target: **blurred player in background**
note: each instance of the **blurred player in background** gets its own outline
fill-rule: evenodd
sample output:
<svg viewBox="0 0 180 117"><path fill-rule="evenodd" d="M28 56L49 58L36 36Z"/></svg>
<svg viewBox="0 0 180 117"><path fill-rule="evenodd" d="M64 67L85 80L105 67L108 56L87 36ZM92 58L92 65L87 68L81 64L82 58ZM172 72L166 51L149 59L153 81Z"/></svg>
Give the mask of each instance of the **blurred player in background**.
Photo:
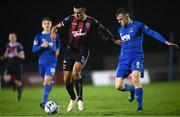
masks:
<svg viewBox="0 0 180 117"><path fill-rule="evenodd" d="M171 42L166 41L164 37L161 36L161 35L144 24L140 22L131 20L131 19L128 12L124 9L119 9L116 13L116 17L118 22L121 26L118 31L122 42L121 47L121 53L119 57L119 61L117 69L116 74L115 86L117 90L124 91L130 91L129 103L130 102L132 102L136 95L136 99L138 103L138 107L137 111L140 112L143 110L143 102L142 104L143 98L143 89L140 81L140 77L143 77L144 73L144 62L143 45L142 47L143 41L143 36L144 34L148 35L165 44L169 46L174 46L178 48L178 45ZM124 78L127 78L130 73L133 82L133 86L128 85L123 83L124 82Z"/></svg>
<svg viewBox="0 0 180 117"><path fill-rule="evenodd" d="M39 69L41 77L43 78L44 92L42 99L42 103L41 101L40 106L43 110L45 105L48 99L48 96L51 90L53 82L53 78L56 70L57 62L58 57L60 49L60 39L58 35L53 40L50 36L50 33L52 25L52 22L50 18L46 17L42 19L42 25L43 31L39 34L36 35L34 41L33 46L33 50L32 48L33 53L38 53L39 57Z"/></svg>
<svg viewBox="0 0 180 117"><path fill-rule="evenodd" d="M21 78L22 66L22 62L25 58L25 54L23 48L23 46L18 42L17 41L17 35L14 33L10 33L9 36L9 43L7 44L5 52L3 56L1 56L1 60L6 60L6 66L4 74L4 80L5 82L9 82L12 83L13 87L18 90L17 100L18 102L21 98L22 94L23 83Z"/></svg>
<svg viewBox="0 0 180 117"><path fill-rule="evenodd" d="M71 98L70 102L67 108L67 112L71 112L78 101L78 108L79 112L84 110L83 95L83 85L81 76L81 72L86 63L88 59L89 53L89 42L91 38L91 34L94 29L96 29L103 38L104 39L112 41L115 43L119 44L120 40L115 40L114 37L109 30L105 28L102 24L99 23L99 21L87 15L86 16L86 11L85 4L82 2L79 2L75 3L73 11L75 13L67 17L62 21L58 24L52 28L52 37L55 38L56 36L57 29L61 28L62 27L68 27L70 31L69 35L69 39L66 50L65 57L63 64L64 76L64 80L66 87L66 89ZM76 95L73 88L72 77L74 80L75 87L76 91Z"/></svg>

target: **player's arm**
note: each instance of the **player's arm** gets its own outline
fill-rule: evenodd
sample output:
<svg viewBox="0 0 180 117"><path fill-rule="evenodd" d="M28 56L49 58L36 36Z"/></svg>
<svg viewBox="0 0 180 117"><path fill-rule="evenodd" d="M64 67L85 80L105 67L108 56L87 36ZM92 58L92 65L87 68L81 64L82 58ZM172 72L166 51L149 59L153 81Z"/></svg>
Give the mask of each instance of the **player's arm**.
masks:
<svg viewBox="0 0 180 117"><path fill-rule="evenodd" d="M34 53L39 52L43 50L45 50L49 48L49 43L48 42L44 40L42 44L40 42L38 39L38 35L37 35L34 40L33 45L32 52Z"/></svg>
<svg viewBox="0 0 180 117"><path fill-rule="evenodd" d="M60 39L58 35L57 36L55 40L55 43L53 48L55 52L55 55L58 56L59 56L60 52L60 47L61 49L60 42L61 44Z"/></svg>
<svg viewBox="0 0 180 117"><path fill-rule="evenodd" d="M162 35L155 31L151 29L145 25L144 24L141 28L143 32L144 33L150 36L163 43L169 46L176 46L174 47L179 48L179 46L177 44L167 41Z"/></svg>
<svg viewBox="0 0 180 117"><path fill-rule="evenodd" d="M8 56L8 47L7 47L5 52L1 57L0 59L3 60L7 58Z"/></svg>
<svg viewBox="0 0 180 117"><path fill-rule="evenodd" d="M118 45L121 45L121 41L114 36L110 31L101 24L100 25L99 23L98 32L102 37L104 39L108 41L111 41Z"/></svg>
<svg viewBox="0 0 180 117"><path fill-rule="evenodd" d="M19 47L15 54L16 56L17 57L23 60L25 59L25 54L23 48L22 44L21 46L20 44Z"/></svg>
<svg viewBox="0 0 180 117"><path fill-rule="evenodd" d="M71 24L72 16L73 15L66 17L65 19L56 25L52 27L51 32L51 37L52 39L56 39L58 29L60 29L60 28Z"/></svg>
<svg viewBox="0 0 180 117"><path fill-rule="evenodd" d="M51 37L52 39L56 39L57 35L57 33L58 29L62 27L62 24L60 23L52 27L51 32Z"/></svg>

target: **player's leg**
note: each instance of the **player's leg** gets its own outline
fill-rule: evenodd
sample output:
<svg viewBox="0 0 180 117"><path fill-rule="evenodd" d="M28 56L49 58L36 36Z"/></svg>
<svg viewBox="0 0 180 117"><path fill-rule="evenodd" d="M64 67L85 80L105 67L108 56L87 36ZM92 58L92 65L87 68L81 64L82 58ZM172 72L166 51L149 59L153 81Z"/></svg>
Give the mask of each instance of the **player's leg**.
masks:
<svg viewBox="0 0 180 117"><path fill-rule="evenodd" d="M44 104L47 102L49 94L51 90L52 86L52 80L55 74L56 68L56 63L52 63L48 65L46 65L45 75L44 80L44 92L42 102Z"/></svg>
<svg viewBox="0 0 180 117"><path fill-rule="evenodd" d="M44 84L43 82L44 89L43 94L42 101L40 105L42 109L43 109L48 99L49 94L51 90L52 85L51 87L52 76L45 76L44 79Z"/></svg>
<svg viewBox="0 0 180 117"><path fill-rule="evenodd" d="M21 99L22 95L23 87L23 83L21 77L21 70L20 65L16 65L18 66L14 67L14 79L12 80L13 82L16 86L18 95L17 96L17 101L19 101Z"/></svg>
<svg viewBox="0 0 180 117"><path fill-rule="evenodd" d="M128 63L127 65L127 61L125 65L122 61L122 63L119 63L116 71L116 75L115 86L116 89L121 91L125 92L129 91L130 92L129 101L130 102L132 102L134 99L134 86L132 85L130 85L126 83L124 83L124 78L127 78L129 76L130 72L130 67Z"/></svg>
<svg viewBox="0 0 180 117"><path fill-rule="evenodd" d="M133 83L133 84L135 88L135 91L136 99L138 103L138 107L137 111L139 112L143 110L143 102L142 104L143 98L143 89L140 81L141 75L143 78L143 71L144 67L143 64L143 60L139 59L137 59L133 61L132 66L132 77L131 75Z"/></svg>
<svg viewBox="0 0 180 117"><path fill-rule="evenodd" d="M81 112L82 111L84 110L83 95L83 85L81 76L81 72L83 68L83 65L81 63L77 62L75 62L73 69L73 75L75 86L78 99L78 108Z"/></svg>
<svg viewBox="0 0 180 117"><path fill-rule="evenodd" d="M66 86L66 89L71 99L69 104L67 108L67 111L70 112L72 111L77 102L76 97L76 95L73 88L72 77L72 71L74 63L75 60L71 59L65 59L63 62L63 67L64 73L63 71L64 77L64 82Z"/></svg>
<svg viewBox="0 0 180 117"><path fill-rule="evenodd" d="M83 96L83 84L81 74L81 72L87 61L89 56L89 51L88 51L84 53L82 53L82 55L77 57L76 60L76 61L73 67L73 76L76 90L78 98L78 107L79 111L83 111L85 108L84 109Z"/></svg>
<svg viewBox="0 0 180 117"><path fill-rule="evenodd" d="M42 78L43 87L44 87L43 94L41 104L40 102L40 106L43 110L46 102L45 100L47 100L45 94L47 93L45 93L47 89L47 87L45 91L45 88L44 83L45 85L45 80L44 76L45 78L45 73L46 69L45 65L39 64L39 71ZM47 79L46 82L48 81Z"/></svg>
<svg viewBox="0 0 180 117"><path fill-rule="evenodd" d="M143 97L143 89L141 84L140 81L141 72L139 71L133 71L132 74L132 78L135 89L135 91L136 99L138 103L138 107L137 111L142 111L143 109L142 101Z"/></svg>

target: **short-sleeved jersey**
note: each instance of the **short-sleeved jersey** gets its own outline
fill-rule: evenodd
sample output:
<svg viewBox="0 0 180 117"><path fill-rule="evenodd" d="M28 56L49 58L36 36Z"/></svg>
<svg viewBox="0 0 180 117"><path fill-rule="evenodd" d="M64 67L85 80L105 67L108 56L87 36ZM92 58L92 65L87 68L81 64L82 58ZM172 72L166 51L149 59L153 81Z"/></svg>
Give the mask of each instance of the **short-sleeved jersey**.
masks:
<svg viewBox="0 0 180 117"><path fill-rule="evenodd" d="M50 33L47 34L42 32L43 33L41 33L37 35L36 36L33 43L33 50L31 50L35 53L36 52L40 52L39 60L39 64L45 64L56 63L57 61L57 56L55 55L55 51L59 50L60 48L60 39L58 35L57 38L53 40L52 38L51 40ZM43 42L44 41L48 41L49 44L47 48L45 48L41 47L41 45Z"/></svg>
<svg viewBox="0 0 180 117"><path fill-rule="evenodd" d="M10 64L18 63L22 60L20 59L17 57L16 58L16 53L20 54L24 54L23 46L18 42L15 43L11 44L13 43L8 43L6 47L6 49L8 61L7 60L8 64Z"/></svg>
<svg viewBox="0 0 180 117"><path fill-rule="evenodd" d="M124 27L120 27L118 31L119 33L119 35L122 41L121 50L121 54L119 59L121 60L132 59L136 57L143 58L144 58L143 49L143 34L146 34L153 37L158 40L162 42L163 43L165 43L166 40L158 33L152 30L147 26L140 22L136 21L132 21L131 23Z"/></svg>
<svg viewBox="0 0 180 117"><path fill-rule="evenodd" d="M69 38L68 45L71 49L75 50L80 51L88 50L89 48L89 42L92 30L95 28L98 28L100 24L99 24L98 20L95 19L89 16L86 16L83 21L77 20L75 16L73 15L71 15L67 17L61 22L62 27L63 26L68 26L69 28Z"/></svg>

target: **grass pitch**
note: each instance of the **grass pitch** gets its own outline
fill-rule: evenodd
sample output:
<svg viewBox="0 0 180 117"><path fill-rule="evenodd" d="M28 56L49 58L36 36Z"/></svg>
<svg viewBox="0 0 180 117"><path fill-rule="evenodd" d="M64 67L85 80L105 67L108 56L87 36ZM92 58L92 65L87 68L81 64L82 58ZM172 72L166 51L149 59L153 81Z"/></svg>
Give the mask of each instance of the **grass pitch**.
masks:
<svg viewBox="0 0 180 117"><path fill-rule="evenodd" d="M78 111L77 107L70 113L66 112L66 109L69 102L69 98L64 86L57 86L53 87L51 94L50 92L49 100L53 100L60 104L60 111L56 114L52 116L180 116L180 82L159 82L157 83L153 83L144 86L144 111L140 113L136 113L137 105L136 101L129 103L128 100L128 93L120 92L116 91L114 87L112 86L95 87L91 85L89 86L84 86L84 93L85 111L81 112ZM16 93L10 89L4 89L0 91L0 116L43 116L47 115L39 106L43 92L43 88L41 87L37 88L33 87L24 88L22 101L17 102L15 101L17 91Z"/></svg>

